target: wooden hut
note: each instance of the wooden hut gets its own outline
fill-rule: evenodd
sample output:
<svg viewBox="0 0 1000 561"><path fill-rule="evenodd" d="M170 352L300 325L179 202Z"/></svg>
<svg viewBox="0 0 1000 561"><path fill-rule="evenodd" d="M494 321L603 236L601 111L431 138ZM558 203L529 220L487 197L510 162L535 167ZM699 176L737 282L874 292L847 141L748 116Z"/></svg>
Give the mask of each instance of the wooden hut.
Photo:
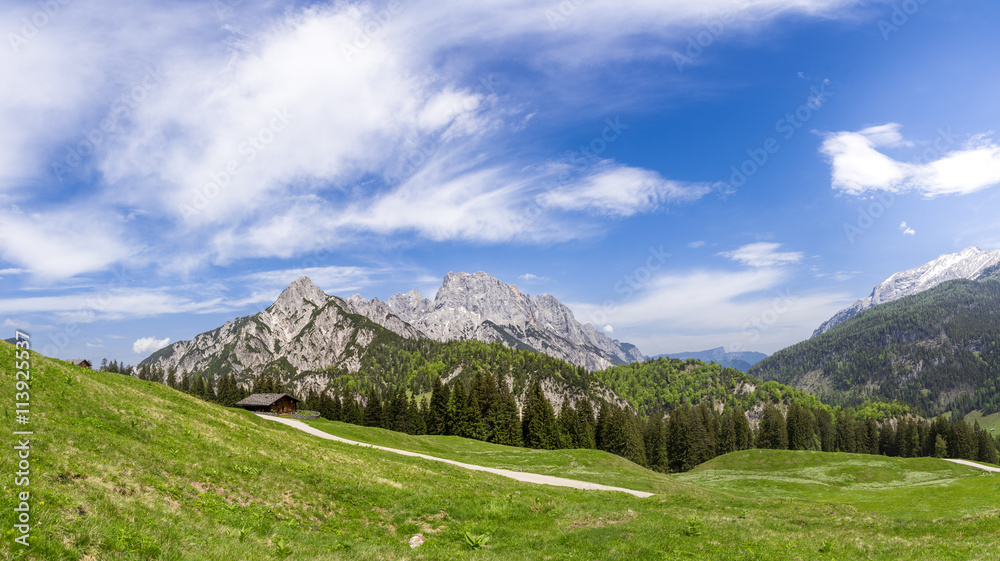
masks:
<svg viewBox="0 0 1000 561"><path fill-rule="evenodd" d="M301 401L287 394L277 394L269 393L267 394L253 394L235 404L235 406L256 412L269 412L277 414L282 413L293 413L297 411L297 405Z"/></svg>

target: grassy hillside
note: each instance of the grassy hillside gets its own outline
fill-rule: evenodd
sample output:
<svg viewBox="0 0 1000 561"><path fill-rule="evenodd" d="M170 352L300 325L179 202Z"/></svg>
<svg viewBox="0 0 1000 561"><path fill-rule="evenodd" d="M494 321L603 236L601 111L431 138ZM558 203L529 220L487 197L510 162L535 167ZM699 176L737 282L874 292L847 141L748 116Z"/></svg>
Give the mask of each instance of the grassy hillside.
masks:
<svg viewBox="0 0 1000 561"><path fill-rule="evenodd" d="M806 500L742 497L651 474L650 481L662 486L659 495L643 500L621 493L598 493L525 484L460 468L322 440L243 412L211 405L157 384L108 373L86 371L34 355L32 409L31 549L14 544L14 486L8 478L0 495L0 558L41 560L262 559L616 559L814 559L826 548L838 559L985 559L995 553L994 537L1000 529L992 492L970 497L963 516L944 514L934 521L909 514L908 506L859 514L859 507ZM10 433L13 426L13 346L0 342L2 418L6 428L0 470L7 475L16 471ZM466 543L466 534L491 537L486 547L476 550ZM406 541L419 532L428 539L419 549L410 549ZM606 469L597 461L585 467L596 472ZM611 470L636 470L621 464Z"/></svg>
<svg viewBox="0 0 1000 561"><path fill-rule="evenodd" d="M796 451L748 450L715 458L675 478L702 486L743 496L795 499L851 505L867 513L882 513L910 525L918 520L928 521L968 516L984 520L995 518L1000 511L986 507L982 497L1000 495L1000 475L990 475L981 470L933 458L893 458L870 455Z"/></svg>
<svg viewBox="0 0 1000 561"><path fill-rule="evenodd" d="M816 394L828 404L856 405L868 399L897 400L932 415L957 409L964 414L977 409L990 413L1000 411L1000 279L992 277L979 281L957 280L944 283L927 291L868 309L825 333L782 350L754 365L748 373L764 380L775 380Z"/></svg>
<svg viewBox="0 0 1000 561"><path fill-rule="evenodd" d="M319 419L306 422L314 427L334 435L361 442L421 453L483 466L550 475L657 493L673 493L678 491L678 482L670 476L649 470L618 456L597 450L581 449L541 450L497 445L454 436L413 436L393 431Z"/></svg>

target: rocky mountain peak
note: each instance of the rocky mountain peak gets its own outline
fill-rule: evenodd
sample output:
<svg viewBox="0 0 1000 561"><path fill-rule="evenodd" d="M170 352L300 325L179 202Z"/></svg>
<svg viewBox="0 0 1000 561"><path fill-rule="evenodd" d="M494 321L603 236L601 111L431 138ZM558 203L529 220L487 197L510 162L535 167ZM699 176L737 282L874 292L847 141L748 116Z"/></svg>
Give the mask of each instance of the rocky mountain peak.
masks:
<svg viewBox="0 0 1000 561"><path fill-rule="evenodd" d="M298 312L303 306L306 301L317 307L323 306L329 298L321 289L312 282L310 278L306 276L302 276L290 284L279 296L274 303L269 309L274 313Z"/></svg>
<svg viewBox="0 0 1000 561"><path fill-rule="evenodd" d="M386 304L392 313L433 339L442 341L475 339L487 342L499 341L509 346L534 349L592 370L603 369L615 364L632 362L646 358L633 346L612 340L589 324L582 324L576 320L571 310L551 295L545 294L533 298L516 287L479 270L475 273L448 272L432 303L415 290L391 296Z"/></svg>
<svg viewBox="0 0 1000 561"><path fill-rule="evenodd" d="M823 333L860 312L873 306L892 301L928 290L944 282L957 279L966 279L975 280L984 272L1000 264L1000 250L984 251L974 245L956 253L944 254L925 264L915 268L895 273L881 283L875 286L868 297L857 301L849 307L841 311L825 322L814 332L813 337Z"/></svg>

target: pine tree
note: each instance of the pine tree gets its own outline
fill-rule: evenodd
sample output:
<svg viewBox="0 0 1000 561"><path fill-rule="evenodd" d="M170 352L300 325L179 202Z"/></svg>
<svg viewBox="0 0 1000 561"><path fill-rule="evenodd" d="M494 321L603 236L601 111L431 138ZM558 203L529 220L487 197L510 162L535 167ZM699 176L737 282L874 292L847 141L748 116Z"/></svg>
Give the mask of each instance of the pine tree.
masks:
<svg viewBox="0 0 1000 561"><path fill-rule="evenodd" d="M757 448L785 450L788 450L788 435L785 420L780 411L770 402L766 402L763 412L758 433L757 444Z"/></svg>
<svg viewBox="0 0 1000 561"><path fill-rule="evenodd" d="M746 412L738 403L735 407L734 416L736 446L736 450L746 450L751 448L753 437Z"/></svg>
<svg viewBox="0 0 1000 561"><path fill-rule="evenodd" d="M646 425L645 432L645 451L649 468L656 471L665 472L669 470L666 437L666 429L661 416L653 416ZM730 426L732 420L730 413ZM731 413L731 409L726 410Z"/></svg>
<svg viewBox="0 0 1000 561"><path fill-rule="evenodd" d="M529 390L522 422L522 438L524 445L531 448L546 449L557 449L560 442L559 428L555 418L554 410L542 391L540 383L536 380Z"/></svg>
<svg viewBox="0 0 1000 561"><path fill-rule="evenodd" d="M451 421L450 434L464 437L472 432L472 427L468 425L470 418L465 409L469 406L464 384L461 380L456 380L452 389L449 410Z"/></svg>
<svg viewBox="0 0 1000 561"><path fill-rule="evenodd" d="M522 431L520 413L517 404L513 395L507 387L505 382L501 381L498 382L501 396L502 406L501 414L499 423L494 435L494 442L498 444L512 446L518 446L522 445Z"/></svg>
<svg viewBox="0 0 1000 561"><path fill-rule="evenodd" d="M576 410L572 406L568 397L564 397L558 417L561 439L560 448L566 449L577 448L581 438L578 432L578 419Z"/></svg>
<svg viewBox="0 0 1000 561"><path fill-rule="evenodd" d="M445 435L450 434L449 427L449 410L450 390L447 386L443 384L440 377L436 377L434 381L428 415L428 433L434 435Z"/></svg>
<svg viewBox="0 0 1000 561"><path fill-rule="evenodd" d="M366 396L363 421L364 426L373 427L382 427L383 423L383 407L376 390L373 385L369 390Z"/></svg>
<svg viewBox="0 0 1000 561"><path fill-rule="evenodd" d="M176 367L172 365L168 368L168 372L166 380L166 385L172 388L176 389L178 384L177 380L176 371ZM106 366L106 359L104 359L102 366L102 371Z"/></svg>
<svg viewBox="0 0 1000 561"><path fill-rule="evenodd" d="M720 456L737 450L736 439L735 414L733 407L728 407L723 412L720 423L720 428L717 443L717 449L716 453ZM650 463L654 461L651 456Z"/></svg>
<svg viewBox="0 0 1000 561"><path fill-rule="evenodd" d="M579 441L576 446L580 448L592 449L596 448L595 434L596 428L596 422L593 407L590 401L585 397L578 400L576 409L577 415L577 427L576 431L579 436Z"/></svg>
<svg viewBox="0 0 1000 561"><path fill-rule="evenodd" d="M833 417L829 411L822 409L817 412L817 427L818 437L820 441L820 449L825 452L834 452L836 448L836 429L834 425Z"/></svg>
<svg viewBox="0 0 1000 561"><path fill-rule="evenodd" d="M696 465L691 456L689 436L691 429L691 418L689 405L681 405L674 408L669 417L667 425L667 441L668 463L671 472L681 472L688 471Z"/></svg>
<svg viewBox="0 0 1000 561"><path fill-rule="evenodd" d="M424 418L417 403L415 396L411 395L410 398L407 410L409 419L409 424L410 430L407 434L421 435L426 434L426 423Z"/></svg>

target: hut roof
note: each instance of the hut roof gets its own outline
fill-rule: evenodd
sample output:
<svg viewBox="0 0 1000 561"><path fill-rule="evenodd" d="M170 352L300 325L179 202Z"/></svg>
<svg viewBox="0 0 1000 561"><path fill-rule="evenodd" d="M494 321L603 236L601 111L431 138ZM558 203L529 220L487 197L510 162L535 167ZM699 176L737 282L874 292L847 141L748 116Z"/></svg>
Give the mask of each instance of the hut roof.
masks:
<svg viewBox="0 0 1000 561"><path fill-rule="evenodd" d="M287 397L298 403L302 401L287 394L270 393L266 394L253 394L235 404L238 406L271 406L283 397Z"/></svg>

